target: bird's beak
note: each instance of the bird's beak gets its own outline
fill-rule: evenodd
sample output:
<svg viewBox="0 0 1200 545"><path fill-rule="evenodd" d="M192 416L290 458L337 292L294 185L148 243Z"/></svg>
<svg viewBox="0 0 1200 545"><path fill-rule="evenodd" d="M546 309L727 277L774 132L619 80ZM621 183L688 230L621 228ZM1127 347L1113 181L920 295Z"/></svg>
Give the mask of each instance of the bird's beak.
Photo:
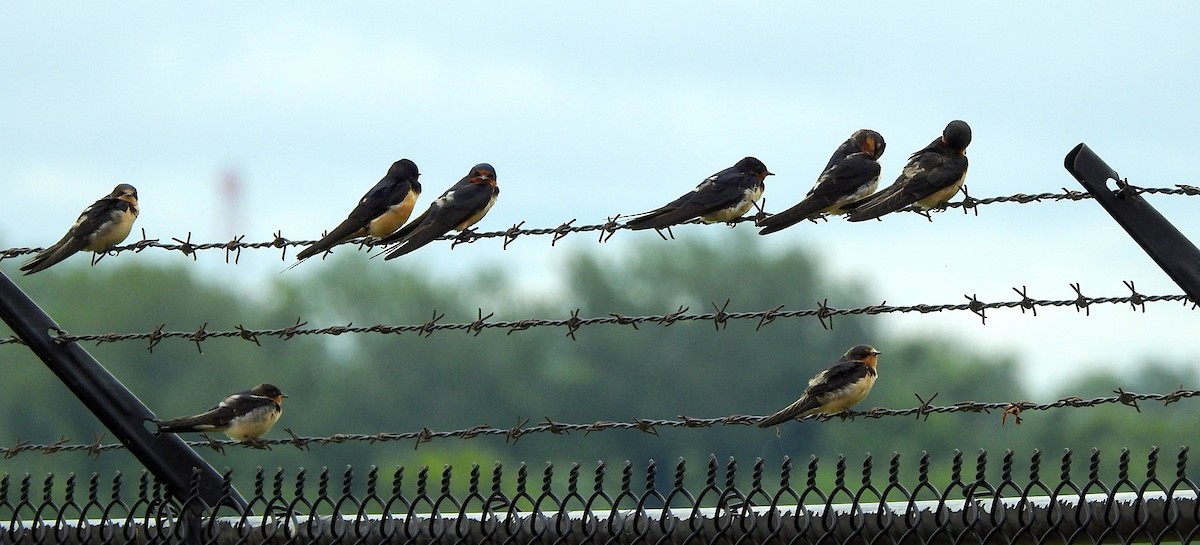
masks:
<svg viewBox="0 0 1200 545"><path fill-rule="evenodd" d="M773 176L774 174L773 172L767 171L764 176Z"/></svg>

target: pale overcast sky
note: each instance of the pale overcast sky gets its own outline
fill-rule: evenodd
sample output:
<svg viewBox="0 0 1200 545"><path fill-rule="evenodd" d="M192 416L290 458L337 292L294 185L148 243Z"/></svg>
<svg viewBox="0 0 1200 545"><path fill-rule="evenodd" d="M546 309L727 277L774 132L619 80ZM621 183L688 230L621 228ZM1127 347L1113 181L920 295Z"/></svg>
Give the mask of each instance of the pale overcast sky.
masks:
<svg viewBox="0 0 1200 545"><path fill-rule="evenodd" d="M948 2L800 3L686 2L620 4L455 2L419 7L403 3L179 3L103 4L7 3L0 24L0 179L10 203L0 221L0 245L41 247L57 239L82 208L122 181L137 185L145 208L137 225L161 240L191 232L193 241L224 241L231 237L216 189L222 172L236 169L245 183L246 198L236 231L265 241L278 229L291 239L312 239L338 222L393 161L406 156L418 162L426 189L419 210L479 161L496 165L503 195L480 228L553 227L575 217L581 225L658 206L747 154L760 157L777 176L768 179L768 209L777 211L801 199L834 148L857 128L872 128L885 135L884 184L892 181L910 153L932 141L950 119L964 119L974 128L968 184L974 197L1080 189L1062 167L1063 155L1085 141L1134 185L1200 184L1194 161L1200 5L1193 2L1002 2L981 7ZM1011 286L1027 285L1033 298L1072 299L1071 282L1081 282L1087 296L1124 296L1128 279L1144 294L1181 293L1093 201L1032 206L989 205L976 217L955 212L936 216L933 223L908 213L879 222L803 224L760 241L772 247L804 246L819 251L829 272L857 277L890 304L959 303L967 293L986 301L1012 300ZM993 311L985 327L971 314L879 317L890 331L927 331L1023 358L1031 384L1065 374L1077 366L1119 369L1144 356L1196 361L1196 312L1175 304L1156 304L1136 316L1126 307L1094 308L1088 319L1070 309L1041 309L1036 319L1011 311ZM435 267L449 257L518 268L529 277L548 278L565 253L530 237L501 252L499 243L425 249L410 258ZM216 253L201 257L207 275L269 279L281 269L274 253L249 253L243 267L224 266ZM1150 200L1186 234L1200 240L1196 197L1160 197ZM596 247L592 235L569 238L559 245L618 253L656 234L622 232L607 246ZM722 227L678 229L679 236L723 236ZM183 255L146 252L121 259L186 260Z"/></svg>

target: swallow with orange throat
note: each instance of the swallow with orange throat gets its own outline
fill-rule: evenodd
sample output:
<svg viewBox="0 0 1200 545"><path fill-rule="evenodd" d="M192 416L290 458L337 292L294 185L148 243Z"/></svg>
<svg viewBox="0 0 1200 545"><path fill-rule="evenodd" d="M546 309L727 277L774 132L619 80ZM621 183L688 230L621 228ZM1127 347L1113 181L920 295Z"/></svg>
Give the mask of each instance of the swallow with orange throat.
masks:
<svg viewBox="0 0 1200 545"><path fill-rule="evenodd" d="M708 177L693 190L664 206L631 219L626 225L632 230L662 229L697 218L706 223L731 222L743 216L761 197L765 188L765 177L772 175L763 162L753 157L745 157L732 166Z"/></svg>
<svg viewBox="0 0 1200 545"><path fill-rule="evenodd" d="M126 239L139 213L139 208L137 191L132 185L122 183L116 186L110 194L96 201L85 209L65 235L56 243L40 252L19 268L27 275L41 271L64 260L74 254L82 250L103 254L122 242Z"/></svg>
<svg viewBox="0 0 1200 545"><path fill-rule="evenodd" d="M871 346L863 344L852 347L832 366L822 371L810 380L804 393L797 401L759 422L758 426L763 428L773 426L815 414L836 414L844 412L863 400L871 390L878 376L877 369L878 355L882 354Z"/></svg>
<svg viewBox="0 0 1200 545"><path fill-rule="evenodd" d="M423 214L394 233L382 239L380 243L395 243L384 259L393 259L410 253L452 230L463 231L480 221L495 203L499 194L495 169L490 164L481 163L472 167L467 174L431 204Z"/></svg>
<svg viewBox="0 0 1200 545"><path fill-rule="evenodd" d="M876 194L849 213L847 219L854 222L877 218L915 203L921 210L941 206L958 193L966 178L968 167L968 161L965 152L972 139L971 127L965 121L955 120L947 124L941 137L936 139L924 148L912 154L908 163L892 185Z"/></svg>
<svg viewBox="0 0 1200 545"><path fill-rule="evenodd" d="M886 144L883 138L878 132L866 128L857 131L836 149L814 185L802 201L788 209L759 221L760 235L774 233L804 220L815 218L823 214L842 214L875 192L880 178L881 167L878 161L884 152Z"/></svg>
<svg viewBox="0 0 1200 545"><path fill-rule="evenodd" d="M421 191L418 167L413 161L406 158L393 163L384 177L364 195L346 219L322 238L297 254L297 260L301 261L326 251L345 241L366 236L381 239L395 232L409 219Z"/></svg>

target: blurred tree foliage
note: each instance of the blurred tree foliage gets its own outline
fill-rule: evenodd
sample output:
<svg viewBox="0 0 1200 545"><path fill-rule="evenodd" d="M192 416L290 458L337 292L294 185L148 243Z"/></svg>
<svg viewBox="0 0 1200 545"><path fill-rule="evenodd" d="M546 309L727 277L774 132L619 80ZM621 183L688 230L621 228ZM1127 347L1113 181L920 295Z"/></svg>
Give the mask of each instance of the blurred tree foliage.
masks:
<svg viewBox="0 0 1200 545"><path fill-rule="evenodd" d="M669 326L592 325L567 338L565 328L537 328L524 331L438 332L427 338L414 334L301 336L287 340L212 339L203 343L203 354L190 341L166 340L149 351L143 341L87 345L87 349L162 418L188 414L208 407L229 393L270 381L290 395L282 421L268 437L285 437L284 427L302 436L463 429L482 423L503 427L550 418L561 422L767 414L795 400L810 377L854 344L868 342L883 351L880 382L862 407L908 408L937 391L937 403L1028 400L1010 358L979 355L966 341L888 338L866 317L838 317L831 331L814 319L779 320L755 331L757 323L739 320L717 328L710 322L682 322ZM682 307L701 313L730 300L728 311L810 307L823 298L843 308L873 301L861 286L822 276L815 258L801 250L770 254L735 232L719 240L649 244L616 260L601 252L574 254L564 272L562 293L524 295L496 268L447 280L418 267L364 260L360 255L339 256L272 279L260 294L209 282L184 265L143 266L134 257L94 268L72 262L17 282L68 331L82 333L148 331L163 323L171 330L286 327L300 317L310 325L423 323L437 310L444 322L473 322L480 307L495 320L566 317L577 307L581 316L661 314ZM475 462L486 476L497 461L509 467L526 460L535 474L545 462L581 462L586 475L597 460L643 464L652 457L667 468L686 457L697 479L709 456L738 458L745 470L759 456L775 471L785 454L797 462L798 476L811 456L819 456L829 469L838 454L846 453L852 477L868 452L879 470L898 452L910 473L923 450L933 454L937 474L946 475L953 448L965 452L969 478L979 449L987 449L995 462L1009 448L1025 461L1034 449L1043 449L1052 469L1063 448L1081 449L1079 463L1092 446L1103 448L1115 464L1116 449L1130 445L1140 457L1151 444L1173 450L1200 432L1200 422L1158 407L1118 407L1025 414L1023 425L1001 425L1000 414L964 414L793 424L769 430L740 426L695 430L657 429L657 434L623 431L563 435L535 434L510 444L498 437L373 444L353 443L301 450L281 445L270 451L235 448L201 453L218 468L231 467L248 477L255 467L358 468L430 465L435 472L449 462L463 478ZM0 444L91 441L105 430L42 365L20 345L5 345L0 386ZM26 453L0 461L0 473L139 471L140 467L126 451L111 451L102 455ZM1107 395L1117 385L1135 391L1165 391L1195 383L1195 376L1158 364L1124 377L1088 376L1061 395ZM13 278L16 262L7 262L4 269Z"/></svg>

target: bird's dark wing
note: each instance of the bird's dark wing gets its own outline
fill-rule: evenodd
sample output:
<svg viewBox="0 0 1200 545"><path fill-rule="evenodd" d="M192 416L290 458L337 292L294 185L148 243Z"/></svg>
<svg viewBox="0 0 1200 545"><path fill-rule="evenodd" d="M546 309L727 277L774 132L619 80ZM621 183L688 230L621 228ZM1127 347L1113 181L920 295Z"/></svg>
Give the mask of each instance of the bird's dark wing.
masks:
<svg viewBox="0 0 1200 545"><path fill-rule="evenodd" d="M440 207L437 202L433 202L426 211L403 227L392 234L380 240L379 243L390 243L404 238L412 234L413 232L426 223L431 214L435 214Z"/></svg>
<svg viewBox="0 0 1200 545"><path fill-rule="evenodd" d="M222 406L198 415L158 422L157 426L160 433L170 433L216 431L225 429L237 414L232 408Z"/></svg>
<svg viewBox="0 0 1200 545"><path fill-rule="evenodd" d="M379 243L391 243L402 240L411 235L434 217L439 214L441 209L448 201L453 200L455 194L459 191L471 185L468 178L463 178L440 195L438 199L434 200L426 211L395 232L381 239Z"/></svg>
<svg viewBox="0 0 1200 545"><path fill-rule="evenodd" d="M98 200L84 210L70 229L58 242L40 252L33 258L22 265L20 269L28 275L41 271L63 260L84 248L93 236L108 223L114 221L114 215L128 209L130 204L116 198L103 198Z"/></svg>
<svg viewBox="0 0 1200 545"><path fill-rule="evenodd" d="M214 431L221 431L228 427L232 420L257 408L275 403L272 399L243 392L229 396L216 407L198 415L163 421L156 422L159 432L172 433Z"/></svg>
<svg viewBox="0 0 1200 545"><path fill-rule="evenodd" d="M87 241L74 235L75 228L73 228L56 243L46 248L22 265L20 269L27 275L42 271L51 266L58 263L82 249Z"/></svg>
<svg viewBox="0 0 1200 545"><path fill-rule="evenodd" d="M486 210L493 198L498 195L498 188L490 185L466 183L449 191L432 204L430 208L419 218L384 240L395 239L398 245L384 259L393 259L414 251L441 236L458 227L468 220Z"/></svg>
<svg viewBox="0 0 1200 545"><path fill-rule="evenodd" d="M820 406L820 402L816 399L805 395L790 405L775 413L758 423L758 427L766 428L789 421L804 413Z"/></svg>
<svg viewBox="0 0 1200 545"><path fill-rule="evenodd" d="M695 190L690 192L663 206L654 210L644 213L630 220L627 224L633 230L653 228L660 228L672 224L660 222L661 218L678 210L698 194ZM661 227L657 224L664 223Z"/></svg>
<svg viewBox="0 0 1200 545"><path fill-rule="evenodd" d="M904 169L896 182L856 208L848 217L849 221L862 221L876 218L909 205L940 190L948 187L961 180L964 173L966 161L964 155L950 156L942 153L922 151L917 153Z"/></svg>
<svg viewBox="0 0 1200 545"><path fill-rule="evenodd" d="M764 235L778 231L809 218L814 217L828 208L864 189L865 186L878 178L882 168L869 154L859 152L846 157L823 172L814 186L800 203L778 214L773 215L759 222L759 226L764 227L759 233Z"/></svg>
<svg viewBox="0 0 1200 545"><path fill-rule="evenodd" d="M820 380L810 385L805 393L805 397L810 397L818 400L818 405L824 402L824 398L831 393L841 390L867 376L871 370L870 366L858 361L844 361L836 364L823 372Z"/></svg>
<svg viewBox="0 0 1200 545"><path fill-rule="evenodd" d="M297 259L302 260L325 251L354 236L373 220L404 199L412 189L412 185L406 180L397 180L387 175L363 196L345 220L318 241L297 254Z"/></svg>
<svg viewBox="0 0 1200 545"><path fill-rule="evenodd" d="M815 187L810 192L808 196L834 202L858 191L865 185L878 178L881 172L881 165L866 153L856 153L847 157L823 173Z"/></svg>
<svg viewBox="0 0 1200 545"><path fill-rule="evenodd" d="M828 396L864 378L870 372L870 368L864 363L857 361L842 361L825 370L812 379L804 394L796 401L787 407L760 422L758 427L768 427L791 420L819 407L830 401Z"/></svg>
<svg viewBox="0 0 1200 545"><path fill-rule="evenodd" d="M630 220L627 224L631 230L659 229L687 221L739 203L745 196L748 183L757 179L750 175L736 174L725 176L718 174L708 179L694 190L662 207Z"/></svg>

